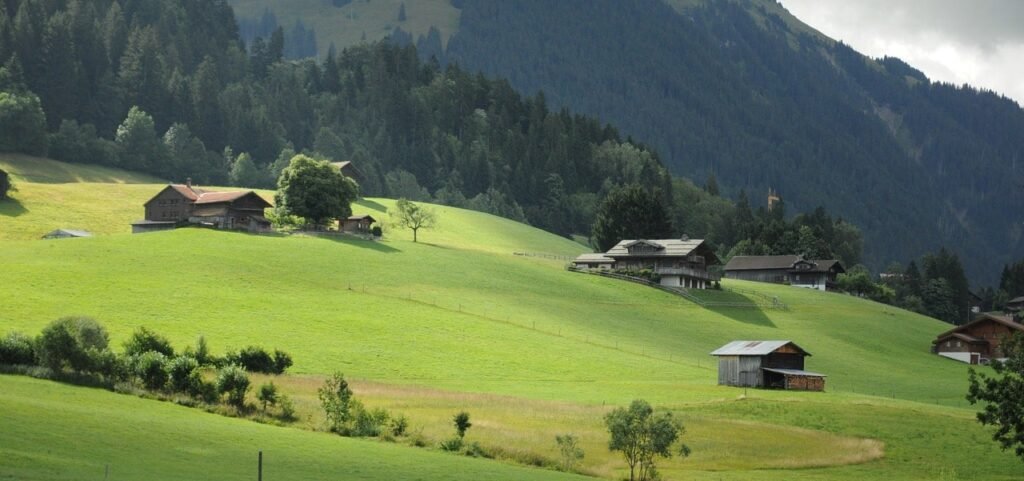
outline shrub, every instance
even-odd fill
[[[217,393],[221,395],[227,395],[227,399],[228,403],[242,409],[245,404],[245,396],[250,386],[250,381],[248,376],[244,370],[240,367],[235,365],[230,365],[221,369],[218,373],[216,384]]]
[[[573,471],[578,463],[584,458],[584,451],[579,445],[579,441],[577,437],[571,434],[556,435],[556,443],[558,447],[561,458],[561,467],[565,472]]]
[[[318,391],[318,395],[325,413],[330,430],[334,432],[341,433],[344,429],[345,425],[351,420],[352,415],[351,410],[352,398],[354,394],[349,387],[347,382],[344,378],[343,374],[336,372]]]
[[[236,364],[250,372],[256,372],[270,374],[282,374],[286,369],[292,365],[292,357],[285,352],[276,349],[273,355],[262,348],[257,346],[248,346],[235,353],[229,353],[226,357],[227,363]]]
[[[29,337],[17,332],[13,332],[8,334],[5,338],[0,339],[0,364],[19,365],[35,365],[36,361],[33,340]]]
[[[279,391],[273,382],[262,384],[257,392],[257,398],[262,404],[262,411],[266,413],[268,405],[271,406],[276,405],[279,399]]]
[[[164,337],[144,327],[139,327],[124,344],[124,353],[128,356],[136,356],[148,352],[158,352],[169,358],[174,357],[174,351],[169,341]]]
[[[193,394],[197,391],[198,387],[196,384],[197,381],[201,382],[201,377],[197,371],[199,366],[198,360],[190,356],[180,356],[169,360],[166,364],[166,368],[169,379],[169,385],[170,389],[176,392],[183,392]]]
[[[281,394],[278,403],[281,409],[280,419],[287,421],[292,421],[296,419],[296,414],[294,405],[290,398],[287,395]]]
[[[168,372],[165,366],[167,359],[164,354],[156,351],[149,351],[138,355],[134,359],[134,367],[133,371],[136,377],[142,382],[143,386],[150,390],[158,390],[163,388],[167,385],[168,379]]]
[[[477,442],[473,442],[468,444],[465,449],[465,454],[468,456],[485,458],[490,459],[494,458],[494,455]]]
[[[460,412],[453,417],[453,422],[456,428],[457,434],[459,438],[464,438],[466,432],[472,425],[470,422],[470,417],[468,413],[463,411],[464,412]]]
[[[195,350],[193,355],[199,365],[203,366],[212,364],[214,360],[212,355],[211,355],[206,341],[204,336],[201,335],[197,338]]]
[[[457,452],[461,450],[463,445],[463,438],[456,436],[440,443],[440,448],[445,451],[453,452]]]
[[[371,234],[375,237],[379,238],[382,237],[383,232],[381,227],[377,225],[375,225],[371,227]]]
[[[396,417],[391,419],[389,426],[390,434],[396,437],[400,437],[405,435],[408,428],[408,419],[404,415],[400,415]]]
[[[353,413],[353,425],[348,435],[356,437],[375,437],[380,435],[390,416],[386,410],[379,408],[372,410],[365,409],[359,401],[353,401],[354,406]]]
[[[67,369],[71,369],[78,372],[93,372],[95,368],[94,363],[103,351],[107,350],[109,340],[106,330],[93,319],[85,317],[66,317],[56,320],[45,327],[37,340],[35,345],[37,355],[41,364],[57,372]]]
[[[292,357],[286,352],[275,349],[273,358],[274,362],[274,374],[283,374],[287,369],[293,365]]]

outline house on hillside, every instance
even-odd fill
[[[737,256],[732,258],[724,269],[725,278],[763,282],[787,284],[799,287],[810,288],[824,291],[834,287],[838,274],[845,273],[845,269],[838,260],[808,260],[796,255],[778,255],[776,256]]]
[[[1004,311],[1008,313],[1018,315],[1024,308],[1024,296],[1020,296],[1009,300],[1005,305]]]
[[[716,356],[719,362],[718,375],[718,384],[727,386],[760,387],[793,390],[824,391],[826,375],[804,370],[805,357],[812,355],[788,339],[776,341],[733,341],[712,352],[711,355]]]
[[[78,238],[92,237],[92,233],[82,230],[62,229],[58,229],[44,235],[42,238],[45,239]]]
[[[714,252],[704,240],[684,237],[680,239],[639,240],[623,240],[603,254],[584,254],[572,261],[575,268],[582,269],[625,270],[629,271],[650,270],[660,277],[660,284],[667,287],[694,288],[710,288],[713,282],[721,280],[717,274],[709,271],[709,267],[721,264]]]
[[[332,162],[331,165],[338,169],[345,176],[351,178],[361,185],[363,182],[364,178],[361,173],[351,161],[343,161],[341,162]]]
[[[132,233],[140,233],[171,229],[185,225],[199,225],[228,230],[243,230],[251,232],[265,232],[271,230],[271,222],[264,217],[264,210],[273,206],[253,191],[239,191],[225,192],[207,191],[193,186],[190,180],[185,184],[169,184],[145,204],[145,219],[132,223]]]
[[[371,231],[371,227],[376,221],[373,217],[367,214],[361,215],[354,215],[344,219],[339,219],[339,231],[348,233],[367,234]]]
[[[1006,357],[1000,349],[1000,345],[1003,339],[1019,332],[1024,332],[1024,325],[1012,318],[988,314],[982,314],[973,321],[949,330],[938,335],[932,343],[932,352],[938,355],[970,364],[988,364],[992,359],[1001,360]]]

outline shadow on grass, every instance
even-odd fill
[[[367,209],[373,210],[382,213],[386,213],[387,209],[384,205],[374,201],[365,199],[360,199],[358,205]]]
[[[775,324],[771,320],[763,311],[761,308],[751,307],[744,308],[736,307],[707,307],[707,309],[715,313],[742,323],[755,325],[763,327],[776,328]]]
[[[17,199],[9,198],[8,199],[0,200],[0,216],[13,217],[17,217],[28,212],[28,211]]]
[[[391,246],[378,241],[368,240],[358,238],[350,236],[332,235],[310,235],[313,237],[337,243],[345,244],[350,246],[368,249],[384,253],[396,253],[402,251]]]

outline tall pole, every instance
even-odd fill
[[[261,449],[258,454],[258,481],[262,481],[263,454]]]

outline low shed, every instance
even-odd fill
[[[86,231],[81,230],[63,229],[58,229],[43,235],[44,239],[76,238],[87,237],[92,237],[92,234]]]
[[[804,370],[804,359],[811,354],[789,340],[777,340],[775,341],[733,341],[712,352],[719,359],[719,385],[774,388],[796,390],[824,391],[825,375]]]

